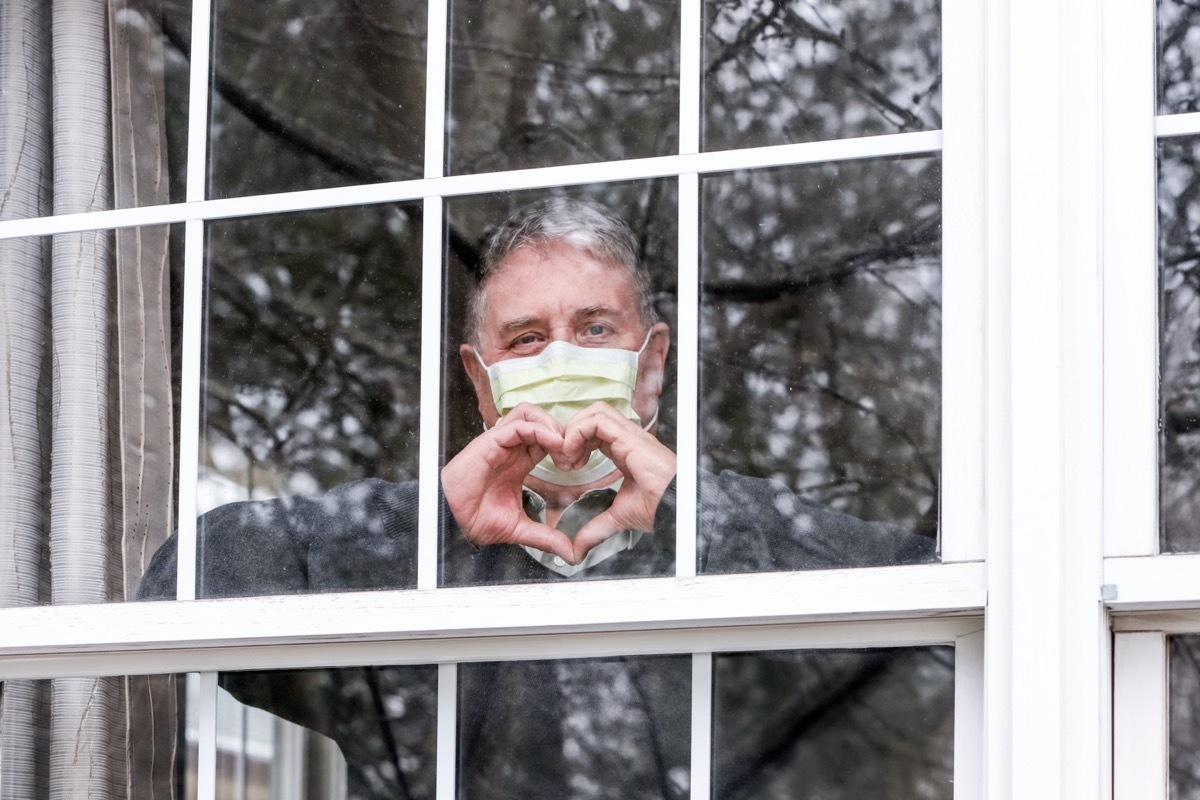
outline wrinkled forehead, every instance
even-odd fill
[[[510,291],[517,285],[527,295],[526,300],[553,299],[554,294],[593,295],[597,298],[617,296],[633,310],[637,304],[634,280],[628,269],[590,247],[564,239],[528,243],[515,249],[505,256],[483,280],[479,288],[484,314],[488,314],[495,290]]]

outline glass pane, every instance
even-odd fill
[[[463,664],[458,669],[460,701],[458,795],[459,800],[502,798],[621,798],[625,800],[687,798],[689,793],[691,660],[687,655],[509,663]]]
[[[0,220],[163,204],[184,200],[187,117],[188,64],[177,31],[188,26],[190,7],[175,9],[173,0],[113,0],[76,9],[69,30],[54,40],[50,4],[29,2],[6,7],[5,23],[0,26],[0,86],[0,187]]]
[[[470,341],[468,304],[482,261],[486,236],[515,211],[528,214],[540,202],[562,194],[540,191],[452,199],[447,203],[448,231],[444,344],[446,381],[443,402],[443,451],[447,462],[453,461],[473,442],[482,440],[481,410],[496,408],[489,380],[484,376],[481,397],[466,370],[479,364],[473,351],[461,352],[463,344]],[[533,555],[517,544],[472,545],[452,516],[442,518],[442,585],[467,585],[641,576],[674,574],[674,516],[667,516],[643,530],[654,534],[626,539],[633,547],[615,551],[600,560],[601,550],[580,570],[547,563],[545,554]],[[676,184],[673,180],[574,187],[568,194],[572,200],[592,202],[598,214],[625,222],[631,229],[636,257],[647,277],[649,301],[669,332],[675,321],[677,216]],[[572,308],[603,303],[604,278],[581,272],[579,266],[557,253],[545,264],[548,277],[569,269],[579,278],[568,280],[567,293],[579,294]],[[668,448],[673,448],[675,419],[674,360],[668,350],[658,403],[656,437]],[[559,299],[563,287],[551,288],[549,280],[539,280],[533,289],[519,294],[519,307],[506,307],[509,318],[536,317],[548,301]],[[587,486],[553,487],[559,508],[581,501]],[[646,326],[637,320],[638,335],[620,347],[635,350],[643,344]],[[554,509],[555,501],[526,476],[523,485],[529,491],[540,491]],[[580,219],[581,230],[593,230],[599,219]],[[590,518],[602,509],[585,503],[579,507]],[[550,238],[560,240],[567,228],[562,228]],[[649,364],[641,359],[639,368],[644,376]]]
[[[1200,12],[1190,0],[1157,0],[1158,65],[1157,86],[1157,105],[1159,115],[1200,111],[1198,87],[1200,83]]]
[[[422,177],[425,88],[426,3],[416,0],[381,3],[289,0],[268,3],[215,0],[214,12],[210,142],[209,197],[225,197],[407,179]]]
[[[450,173],[459,174],[652,156],[678,152],[678,4],[652,0],[596,0],[584,4],[559,0],[456,0],[451,3],[451,27],[447,158]]]
[[[1200,551],[1200,255],[1200,203],[1197,165],[1200,158],[1200,137],[1162,139],[1159,143],[1158,176],[1160,303],[1160,463],[1161,549],[1165,552]]]
[[[195,676],[156,675],[150,676],[86,677],[0,683],[0,797],[24,800],[48,800],[52,798],[117,797],[142,798],[195,798],[197,755],[195,739],[197,705],[191,686]]]
[[[713,798],[721,800],[760,798],[851,800],[868,797],[883,800],[953,798],[953,747],[954,655],[952,646],[924,648],[779,652],[716,655],[714,659]]]
[[[705,0],[706,32],[704,43],[704,149],[714,150],[936,129],[941,127],[940,0],[867,0],[806,2],[799,0]]]
[[[433,798],[436,767],[437,668],[432,666],[412,666],[231,673],[222,673],[218,705],[218,800],[271,800],[276,797],[303,800],[369,800]]]
[[[208,226],[203,428],[198,503],[202,512],[198,550],[198,595],[207,597],[403,588],[415,585],[417,436],[419,426],[420,206],[383,205],[215,222]],[[162,598],[174,596],[175,553],[173,539],[152,566],[141,596]]]
[[[178,286],[184,232],[181,224],[0,240],[0,356],[5,364],[0,395],[0,413],[7,421],[0,430],[0,560],[0,608],[50,604],[86,604],[133,599],[151,554],[173,529],[177,435],[179,308],[172,286]]]
[[[700,416],[700,570],[717,572],[846,567],[936,560],[940,455],[941,324],[940,159],[929,157],[858,161],[717,176],[704,180],[702,214]]]

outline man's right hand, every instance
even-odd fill
[[[563,448],[563,427],[543,409],[523,402],[468,445],[443,468],[441,475],[443,493],[452,514],[468,540],[479,546],[509,543],[527,545],[559,556],[571,564],[574,558],[572,542],[564,533],[527,517],[523,505],[523,482],[535,465],[547,455],[557,456]]]

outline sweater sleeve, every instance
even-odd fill
[[[746,477],[727,471],[717,475],[701,472],[697,525],[699,569],[708,573],[728,573],[843,568],[936,562],[936,542],[893,524],[866,521],[808,502],[775,481]]]

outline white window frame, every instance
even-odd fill
[[[672,653],[693,654],[693,799],[707,798],[712,652],[947,644],[956,646],[955,798],[995,796],[997,764],[1018,765],[1011,754],[998,762],[991,736],[1020,729],[1018,714],[994,703],[1034,696],[984,679],[989,672],[1018,677],[1019,642],[997,650],[996,618],[1029,619],[1009,587],[1026,575],[1002,552],[1010,520],[1021,508],[1005,489],[1018,465],[1035,466],[1039,455],[1014,452],[1023,420],[1005,423],[1001,409],[1020,402],[1045,403],[1021,388],[1042,372],[1009,366],[1009,354],[1030,344],[1010,337],[1008,293],[995,290],[1010,279],[1005,242],[1016,242],[1020,224],[1034,224],[1007,192],[1026,175],[997,143],[1017,136],[1028,122],[996,97],[1007,90],[1009,63],[1008,14],[1031,13],[1028,2],[947,1],[943,10],[943,130],[705,153],[700,150],[700,0],[683,0],[680,78],[680,153],[669,156],[455,177],[442,174],[448,0],[430,0],[425,175],[416,180],[227,199],[205,199],[211,2],[193,0],[187,197],[185,203],[0,222],[0,239],[184,222],[184,303],[179,508],[195,510],[200,427],[203,242],[206,223],[219,219],[399,201],[424,203],[420,492],[417,590],[195,601],[195,514],[180,511],[178,601],[0,610],[0,679],[199,671],[201,691],[199,800],[211,800],[215,793],[216,675],[219,670],[422,663],[439,665],[438,795],[453,796],[455,664],[471,661]],[[676,577],[590,583],[437,589],[436,499],[441,363],[442,215],[446,198],[479,193],[663,177],[679,179],[679,286],[698,285],[700,176],[726,171],[922,153],[940,154],[943,164],[943,295],[942,564],[756,575],[695,576],[696,399],[698,392],[698,300],[694,291],[679,293],[678,567]],[[1050,431],[1061,451],[1069,435]],[[1023,278],[1013,269],[1013,298]]]

